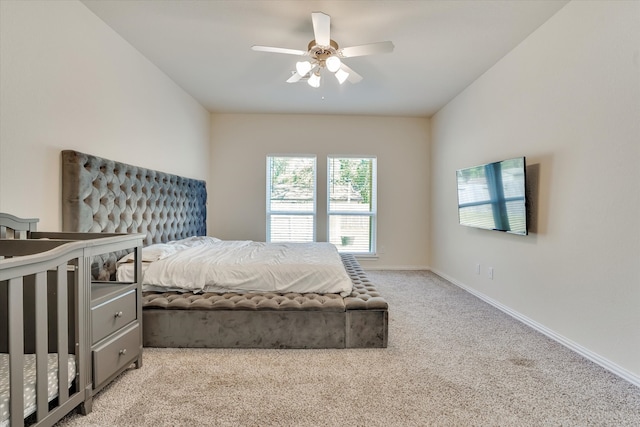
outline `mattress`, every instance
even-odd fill
[[[24,418],[25,418],[36,411],[36,365],[35,354],[26,354],[24,361]],[[9,354],[3,353],[0,356],[0,427],[7,427],[10,425],[9,414],[9,400],[10,396],[9,383]],[[50,402],[58,396],[58,355],[54,353],[48,355],[48,402]],[[68,386],[71,387],[76,374],[75,355],[68,355]]]
[[[311,243],[269,243],[249,241],[224,241],[212,237],[200,236],[162,244],[151,245],[142,249],[143,291],[158,291],[179,290],[196,293],[211,292],[258,293],[262,292],[285,293],[310,293],[351,295],[353,285],[333,244],[321,242]],[[118,261],[117,276],[119,281],[133,281],[133,254]]]

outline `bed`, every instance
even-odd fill
[[[6,213],[0,213],[0,427],[30,425],[51,426],[77,407],[84,413],[90,412],[94,393],[134,362],[140,367],[140,352],[134,349],[111,370],[112,377],[98,383],[95,379],[107,369],[103,366],[98,370],[97,357],[105,358],[106,352],[100,352],[102,346],[113,342],[110,336],[98,341],[93,331],[106,327],[96,321],[92,304],[97,301],[88,267],[94,255],[120,250],[134,250],[134,264],[140,277],[139,257],[143,235],[135,234],[44,233],[36,231],[37,219],[22,219]],[[133,288],[138,284],[130,284],[123,287]]]
[[[309,292],[302,289],[280,289],[276,285],[272,291],[244,292],[204,289],[187,292],[170,289],[149,290],[143,293],[143,341],[145,346],[156,347],[323,348],[387,347],[388,331],[388,304],[370,281],[354,256],[349,254],[336,254],[350,285],[346,292]],[[205,182],[169,174],[66,149],[62,154],[62,198],[63,230],[78,232],[115,232],[146,233],[145,246],[151,246],[206,235],[206,210],[207,198]],[[92,265],[92,274],[103,279],[115,279],[118,260],[127,254],[115,253],[102,259]]]

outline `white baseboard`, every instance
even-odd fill
[[[609,360],[589,350],[578,344],[514,310],[471,288],[459,282],[445,274],[431,268],[431,271],[457,286],[507,314],[550,338],[611,372],[638,387],[640,387],[640,377]]]

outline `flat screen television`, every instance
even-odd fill
[[[527,235],[528,231],[527,224],[526,179],[525,169],[526,165],[525,157],[520,157],[457,170],[457,186],[459,223],[466,226],[506,232],[521,235]]]

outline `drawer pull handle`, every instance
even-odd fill
[[[127,351],[126,348],[124,349],[119,350],[119,355],[125,355]]]
[[[114,316],[114,317],[119,318],[123,316],[123,312],[121,311],[119,311],[115,313]]]

